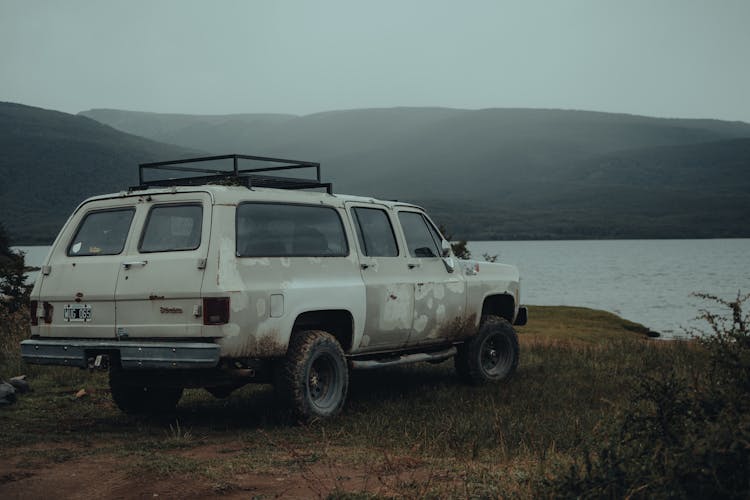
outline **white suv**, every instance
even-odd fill
[[[140,165],[140,185],[123,192],[87,199],[75,210],[56,238],[32,293],[31,339],[21,343],[23,359],[29,363],[109,369],[113,399],[125,412],[155,412],[173,410],[185,387],[204,387],[219,398],[249,382],[274,383],[281,401],[302,421],[335,415],[344,405],[348,384],[348,370],[454,357],[459,376],[472,383],[504,379],[515,371],[518,361],[518,341],[511,324],[525,324],[527,310],[519,305],[519,275],[515,266],[454,259],[449,245],[422,208],[412,204],[333,194],[330,184],[321,183],[319,164],[240,155],[228,155]],[[144,173],[156,170],[207,175],[144,182]],[[314,168],[318,175],[314,181],[278,176],[276,170]],[[196,167],[197,162],[233,161],[232,171]],[[270,166],[239,170],[238,160],[261,161]],[[308,188],[327,188],[325,193]]]

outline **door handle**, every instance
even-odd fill
[[[146,265],[148,261],[143,260],[145,261],[127,261],[122,263],[122,267],[127,270],[128,268],[129,270],[131,266],[144,266]]]
[[[411,263],[408,263],[407,265],[409,269],[413,269],[421,267],[421,263],[415,262]]]

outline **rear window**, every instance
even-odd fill
[[[361,248],[364,255],[374,257],[393,257],[398,256],[398,248],[391,224],[387,214],[383,209],[365,208],[358,207],[353,209],[355,217],[357,233]]]
[[[337,211],[333,208],[317,206],[255,203],[243,203],[237,209],[236,231],[237,237],[237,255],[241,257],[331,257],[348,255],[348,246],[341,219]]]
[[[121,253],[124,247],[135,210],[131,208],[118,209],[90,212],[82,220],[67,250],[67,256],[73,256],[117,255]]]
[[[202,206],[198,203],[188,205],[171,205],[155,206],[151,208],[144,228],[139,247],[140,253],[193,250],[197,249],[201,242],[202,216]]]

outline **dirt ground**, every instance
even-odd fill
[[[18,447],[0,457],[0,499],[33,499],[54,497],[62,499],[95,498],[174,498],[186,499],[219,496],[226,498],[284,498],[295,499],[324,498],[335,492],[344,492],[399,497],[423,494],[436,483],[453,483],[455,479],[445,472],[439,472],[418,459],[386,456],[370,465],[352,465],[340,459],[330,458],[306,464],[303,456],[286,466],[255,472],[243,471],[229,478],[212,480],[201,474],[180,473],[166,476],[154,473],[133,474],[133,468],[126,457],[99,452],[66,460],[59,457],[69,453],[86,452],[72,443],[68,445]],[[204,462],[213,460],[230,461],[244,452],[243,448],[234,450],[212,444],[197,446],[172,452],[178,456],[184,456]],[[335,451],[332,455],[347,455]]]

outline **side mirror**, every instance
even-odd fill
[[[442,252],[442,256],[443,258],[450,257],[451,255],[451,247],[450,243],[446,240],[442,240],[441,247]]]
[[[455,269],[455,265],[454,258],[451,253],[451,247],[450,243],[446,240],[442,240],[441,247],[442,255],[442,259],[446,268],[447,272],[452,273]]]

